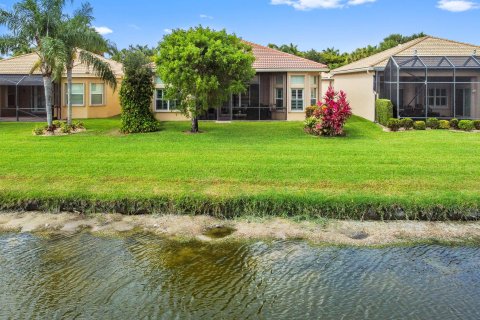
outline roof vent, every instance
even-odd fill
[[[477,54],[477,50],[475,48],[473,51],[473,55],[476,55]]]
[[[414,55],[417,56],[418,55],[418,51],[416,48],[414,51]]]

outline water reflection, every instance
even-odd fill
[[[421,246],[410,248],[364,249],[359,248],[313,247],[299,241],[242,243],[231,242],[209,243],[194,241],[173,241],[146,234],[137,234],[122,238],[103,238],[84,233],[68,236],[62,235],[40,236],[25,234],[0,234],[0,318],[124,318],[237,319],[304,319],[308,318],[355,319],[415,318],[419,319],[448,318],[479,319],[480,313],[477,307],[480,290],[480,248],[454,248],[435,246]]]

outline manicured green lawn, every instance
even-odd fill
[[[325,201],[400,204],[405,203],[478,206],[480,202],[480,135],[445,131],[415,131],[399,133],[386,133],[374,124],[355,117],[347,123],[347,138],[316,138],[303,133],[301,122],[240,122],[228,124],[201,122],[201,128],[205,133],[198,135],[183,134],[189,127],[189,123],[164,123],[162,132],[125,136],[118,133],[119,119],[85,120],[89,132],[72,136],[44,137],[32,136],[31,131],[35,125],[31,123],[0,123],[0,195],[5,199],[79,198],[94,199],[114,199],[164,197],[177,199],[186,194],[194,194],[200,197],[214,199],[255,196],[276,199],[287,197]]]

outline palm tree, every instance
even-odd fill
[[[116,89],[117,83],[116,76],[107,62],[97,55],[91,52],[100,53],[106,52],[109,49],[110,45],[100,34],[91,27],[93,9],[89,3],[84,3],[81,8],[74,13],[73,17],[66,17],[62,22],[60,29],[61,31],[58,36],[64,45],[65,65],[67,76],[67,121],[70,125],[72,121],[72,103],[71,99],[72,89],[72,77],[73,69],[77,60],[86,65],[92,68],[93,72],[114,89]]]
[[[38,55],[39,59],[37,63],[32,67],[31,74],[36,70],[40,70],[43,78],[45,93],[47,121],[50,128],[52,125],[53,117],[52,113],[53,97],[53,80],[52,78],[57,69],[64,64],[63,45],[61,41],[57,38],[59,27],[62,20],[63,10],[66,0],[22,0],[14,5],[11,11],[0,9],[0,25],[6,26],[12,33],[0,36],[0,51],[4,54],[22,49],[29,48]]]

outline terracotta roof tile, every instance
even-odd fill
[[[246,41],[243,42],[251,46],[254,55],[256,59],[253,65],[253,68],[258,71],[267,70],[292,71],[300,71],[304,70],[313,71],[326,71],[328,70],[327,66],[310,60],[286,53],[267,47]]]

